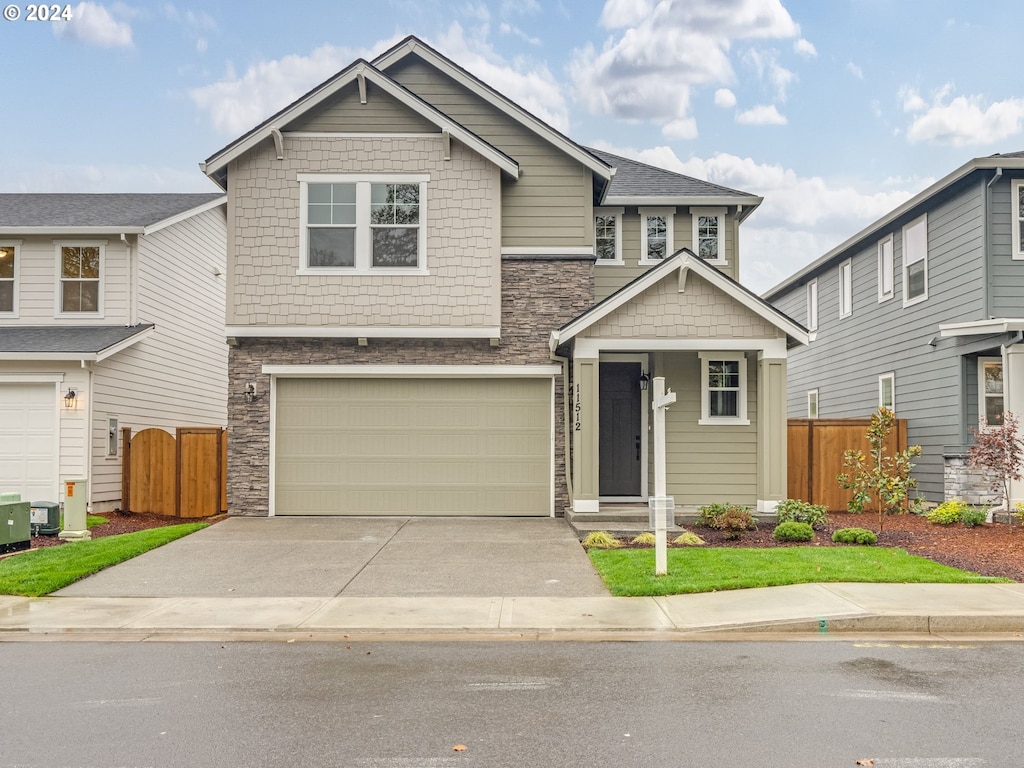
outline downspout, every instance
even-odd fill
[[[990,239],[990,228],[989,221],[992,208],[991,204],[992,186],[1001,179],[1003,172],[1002,168],[996,168],[995,173],[986,185],[984,204],[983,229],[984,247],[983,270],[984,291],[983,306],[983,319],[991,318],[991,304],[992,286],[990,278],[990,263],[992,256],[992,249]]]
[[[573,506],[574,498],[573,485],[571,467],[571,440],[572,436],[571,425],[571,390],[569,376],[571,362],[568,357],[559,356],[551,350],[550,359],[557,362],[562,366],[563,386],[563,428],[565,436],[563,450],[565,475],[569,508]]]
[[[94,371],[84,358],[80,363],[82,369],[87,371],[87,399],[85,433],[84,437],[85,443],[85,457],[86,465],[84,475],[88,480],[88,496],[86,502],[86,508],[87,514],[91,514],[93,509],[92,498],[94,490],[93,455],[93,441],[94,393]]]

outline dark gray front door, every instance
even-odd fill
[[[641,395],[639,387],[641,372],[641,363],[623,362],[601,362],[599,368],[599,425],[600,469],[599,492],[601,496],[639,496],[641,491]]]

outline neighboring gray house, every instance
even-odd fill
[[[785,368],[789,346],[807,341],[807,330],[738,285],[738,226],[762,199],[579,146],[413,36],[370,62],[359,60],[209,158],[202,167],[228,194],[229,506],[233,514],[561,515],[565,509],[596,513],[604,503],[647,502],[653,455],[648,429],[650,377],[665,376],[680,398],[669,414],[668,488],[681,505],[729,500],[769,509],[786,495]]]
[[[26,501],[63,501],[66,479],[88,478],[91,504],[96,511],[115,509],[120,503],[122,450],[120,427],[169,429],[179,426],[223,426],[226,422],[227,351],[223,338],[226,239],[225,198],[222,194],[0,194],[0,491],[18,491]]]
[[[1016,152],[971,160],[763,295],[766,299],[816,332],[814,343],[791,354],[789,370],[789,417],[865,417],[883,404],[908,421],[908,442],[924,448],[915,472],[921,493],[933,503],[956,495],[975,502],[987,497],[987,486],[965,469],[964,457],[971,440],[970,427],[983,428],[1005,410],[1024,415],[1024,219],[1024,153]],[[1024,500],[1024,488],[1019,483],[1010,491],[1013,502]]]

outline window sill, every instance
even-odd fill
[[[888,295],[883,295],[878,298],[878,304],[884,303],[893,299],[895,294],[886,294]]]
[[[104,319],[104,315],[103,312],[72,312],[68,313],[55,313],[54,318],[60,320],[86,319],[91,320],[100,319]]]
[[[912,299],[904,299],[903,304],[904,308],[913,306],[921,303],[927,300],[928,297],[926,293],[925,295]]]
[[[664,263],[667,259],[641,259],[638,263],[642,266],[647,266],[656,265]]]
[[[625,266],[625,261],[621,259],[600,259],[595,262],[597,266]]]
[[[723,259],[717,259],[713,260],[709,259],[701,259],[706,263],[717,267],[721,267],[728,266],[728,261]]]
[[[426,276],[430,274],[429,270],[418,268],[407,268],[401,267],[387,268],[359,269],[347,267],[339,267],[335,268],[298,268],[297,275],[333,276],[337,277],[358,276],[372,276],[376,277],[388,275],[407,276]]]
[[[734,417],[709,417],[707,418],[702,418],[698,421],[698,425],[705,426],[750,426],[750,420]]]

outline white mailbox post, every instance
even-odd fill
[[[667,534],[669,510],[674,510],[674,498],[666,497],[665,415],[668,406],[676,402],[676,394],[670,391],[666,392],[664,377],[654,377],[653,382],[653,396],[652,400],[654,452],[654,496],[648,500],[651,508],[656,540],[656,559],[655,576],[667,575]]]

